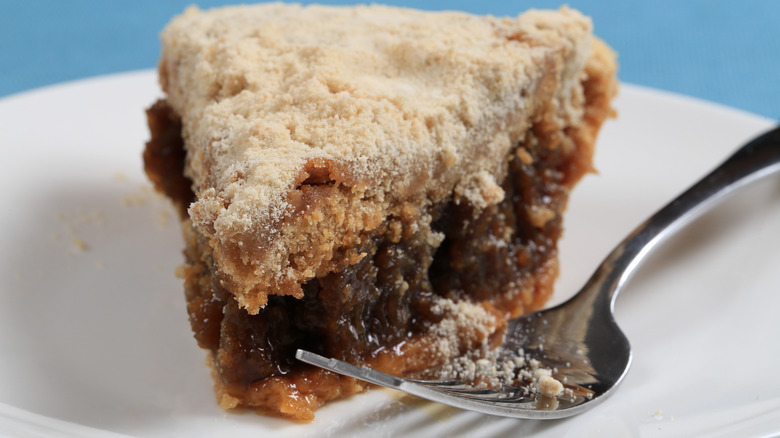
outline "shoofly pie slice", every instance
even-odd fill
[[[245,407],[306,421],[321,404],[365,389],[362,383],[296,362],[293,355],[297,347],[397,374],[420,374],[466,352],[498,344],[507,318],[540,308],[550,294],[558,270],[556,245],[570,188],[590,169],[595,137],[603,120],[611,115],[610,101],[616,91],[614,54],[591,34],[591,22],[574,10],[531,11],[514,18],[483,17],[454,12],[427,12],[378,6],[334,7],[269,4],[202,11],[190,8],[163,31],[160,80],[167,97],[147,110],[152,137],[143,156],[150,179],[172,199],[182,213],[186,262],[178,273],[184,280],[189,316],[198,344],[209,352],[219,404],[224,408]]]

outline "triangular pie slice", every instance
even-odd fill
[[[468,350],[494,347],[508,318],[540,308],[549,297],[558,271],[557,246],[569,190],[591,168],[595,137],[603,121],[612,114],[610,102],[617,90],[614,53],[591,34],[591,21],[574,10],[529,11],[511,19],[375,6],[337,7],[267,4],[201,11],[194,8],[175,18],[162,33],[161,85],[167,96],[148,111],[152,137],[144,154],[147,173],[158,189],[169,195],[182,214],[187,263],[178,272],[184,280],[189,316],[198,344],[210,352],[219,403],[223,408],[247,407],[306,421],[322,403],[364,390],[364,384],[298,363],[293,356],[298,348],[408,376],[442,365]]]

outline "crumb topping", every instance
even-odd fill
[[[264,300],[242,300],[241,294],[275,293],[256,289],[309,280],[318,267],[303,273],[287,260],[291,248],[306,244],[300,235],[289,234],[279,227],[290,216],[305,210],[296,205],[293,193],[303,185],[336,185],[362,202],[352,205],[356,216],[341,221],[340,228],[353,224],[356,232],[380,223],[372,218],[408,201],[429,205],[450,195],[456,186],[466,200],[480,207],[499,202],[504,196],[496,182],[506,167],[500,164],[516,140],[523,137],[531,118],[541,111],[534,95],[544,92],[545,74],[554,76],[553,96],[545,96],[545,105],[553,104],[551,123],[566,127],[582,119],[582,71],[591,48],[591,21],[567,7],[557,11],[530,11],[513,18],[482,17],[456,12],[428,12],[380,6],[337,7],[292,5],[277,3],[202,11],[192,7],[173,20],[162,34],[161,84],[173,109],[181,117],[187,152],[186,175],[192,180],[197,199],[189,211],[195,226],[213,240],[217,262],[234,283],[234,291],[247,307],[258,307]],[[244,266],[227,266],[229,260],[241,260]]]
[[[543,397],[553,398],[565,393],[564,384],[553,376],[554,370],[543,366],[538,360],[532,358],[522,349],[510,352],[502,345],[504,334],[500,330],[505,322],[492,313],[482,305],[465,301],[454,302],[442,297],[431,309],[433,313],[444,317],[441,321],[430,328],[434,340],[430,346],[431,350],[446,360],[444,364],[428,371],[434,379],[462,381],[477,388],[489,388],[516,387],[523,384],[527,394],[535,393]]]

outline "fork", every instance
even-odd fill
[[[581,290],[569,300],[555,307],[509,320],[502,349],[504,359],[521,350],[525,359],[536,361],[549,370],[565,389],[562,394],[550,397],[528,388],[528,382],[514,382],[494,388],[485,388],[454,380],[419,380],[397,377],[366,367],[361,367],[303,350],[297,350],[296,356],[299,360],[334,372],[452,406],[493,415],[533,419],[557,419],[579,414],[598,405],[614,392],[627,373],[632,360],[631,348],[627,338],[618,326],[613,315],[615,299],[639,264],[656,245],[680,229],[734,190],[780,170],[780,127],[776,127],[747,143],[716,168],[641,224],[610,252]]]

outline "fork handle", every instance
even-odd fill
[[[615,300],[620,290],[640,263],[660,242],[680,229],[735,190],[780,170],[780,126],[759,136],[743,146],[716,168],[662,208],[637,227],[608,255],[589,281],[589,286],[584,289],[596,292],[609,302],[610,309],[614,309]]]

